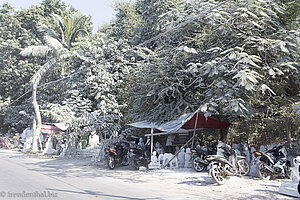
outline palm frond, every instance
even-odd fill
[[[47,46],[29,46],[25,48],[19,53],[23,56],[26,57],[32,56],[35,57],[45,57],[49,54],[52,53],[52,49]]]
[[[87,18],[79,13],[76,13],[72,15],[69,15],[69,13],[66,14],[68,15],[64,17],[65,33],[64,31],[65,40],[67,44],[68,48],[71,48],[71,45],[75,40],[78,37],[79,33],[87,34],[88,33],[85,26]]]
[[[56,51],[60,50],[64,48],[61,42],[60,42],[56,39],[50,36],[46,35],[47,36],[44,36],[45,41],[47,45],[53,49],[57,50]]]
[[[44,24],[39,24],[38,27],[38,31],[44,34],[45,36],[45,34],[50,36],[54,38],[57,38],[57,36],[53,30]]]
[[[59,28],[61,39],[62,44],[66,43],[65,42],[64,31],[65,33],[66,28],[64,24],[64,21],[62,17],[56,14],[51,14],[52,17],[56,23],[58,28]]]

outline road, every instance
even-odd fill
[[[50,199],[54,200],[65,199],[70,199],[74,200],[81,199],[124,199],[135,200],[146,199],[150,200],[155,199],[221,199],[281,199],[293,199],[276,193],[281,181],[263,181],[251,178],[244,178],[232,177],[227,181],[225,185],[220,186],[216,185],[206,173],[198,173],[194,172],[190,169],[164,170],[146,172],[133,170],[129,167],[125,168],[120,167],[115,170],[110,170],[103,166],[99,166],[91,165],[90,161],[86,159],[50,159],[27,155],[14,151],[0,149],[0,200],[13,199]]]

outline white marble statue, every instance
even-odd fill
[[[95,133],[97,132],[92,132],[89,137],[89,141],[88,148],[91,150],[100,148],[99,147],[99,136]]]
[[[291,180],[286,182],[283,182],[279,188],[278,192],[282,194],[283,194],[295,197],[300,198],[300,168],[299,170],[300,162],[300,156],[297,156],[297,157],[293,159],[294,166],[292,169],[291,176]]]
[[[291,177],[292,181],[295,182],[299,182],[300,180],[300,168],[299,170],[300,162],[300,156],[297,156],[297,157],[293,159],[293,161],[294,167],[292,168]]]
[[[254,154],[253,153],[257,150],[253,147],[250,148],[251,156],[251,163],[253,163],[255,159]]]
[[[178,168],[178,162],[177,157],[173,158],[174,156],[174,155],[170,153],[167,153],[163,154],[163,166],[167,166],[165,168]],[[172,158],[172,161],[167,165],[167,164]]]
[[[44,148],[43,153],[44,154],[52,155],[57,153],[57,152],[53,147],[52,139],[51,136],[49,136],[45,146],[45,150]]]
[[[236,151],[237,155],[241,155],[241,153],[239,149],[237,144],[232,144],[232,148]]]
[[[163,160],[164,154],[160,154],[158,157],[158,161],[161,167],[162,165],[163,167]]]
[[[27,128],[22,132],[21,137],[21,141],[24,142],[24,146],[23,147],[22,152],[27,152],[31,150],[33,140],[32,133],[31,129],[29,128]]]
[[[262,152],[266,152],[266,150],[265,146],[261,145],[259,151]]]
[[[245,155],[246,159],[250,164],[251,160],[251,154],[248,147],[248,144],[244,143],[246,144],[243,144],[243,152]]]
[[[148,166],[149,169],[159,169],[161,168],[160,163],[158,160],[156,153],[157,154],[156,150],[155,152],[154,150],[151,157],[151,161],[149,165]]]
[[[191,154],[190,148],[186,148],[185,156],[184,160],[185,159],[184,167],[187,168],[191,168],[192,167]]]
[[[220,156],[224,156],[224,151],[221,147],[225,144],[223,142],[219,141],[217,147],[217,155]]]
[[[66,155],[66,151],[68,147],[68,145],[66,141],[65,143],[61,144],[62,149],[63,149],[60,154],[60,155],[58,156],[63,157]]]
[[[183,168],[185,164],[185,149],[183,148],[178,154],[178,164],[179,168]]]
[[[256,166],[258,161],[254,155],[253,153],[257,150],[253,147],[250,148],[251,154],[251,159],[252,157],[250,165],[250,170],[249,175],[253,176],[257,176],[257,170]]]
[[[175,138],[175,135],[170,135],[167,137],[166,146],[171,146]]]
[[[140,138],[138,144],[139,147],[143,149],[144,149],[145,145],[143,139],[144,138]]]

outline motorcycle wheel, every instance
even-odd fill
[[[204,160],[200,157],[195,157],[193,160],[193,165],[192,165],[194,170],[197,172],[201,172],[205,169],[205,165],[199,162]]]
[[[265,180],[269,180],[271,176],[269,171],[270,170],[266,169],[265,165],[267,165],[263,162],[259,162],[257,165],[257,169],[258,177],[261,179]]]
[[[286,171],[285,176],[286,179],[290,179],[291,177],[291,173],[292,171],[290,167],[287,167]]]
[[[250,166],[249,162],[244,159],[240,159],[242,160],[238,160],[238,164],[241,168],[240,171],[241,175],[246,176],[250,173]]]
[[[115,167],[115,160],[112,156],[108,156],[107,160],[107,164],[110,169],[114,169]]]
[[[124,156],[122,163],[123,166],[128,166],[130,162],[129,155],[127,154],[128,155]]]
[[[137,170],[139,170],[139,167],[142,166],[140,161],[138,160],[134,160],[133,163],[134,168]]]
[[[148,168],[148,163],[146,159],[144,160],[135,160],[133,161],[133,165],[136,170],[140,170],[138,169],[143,166],[147,168]]]
[[[221,166],[217,165],[212,165],[211,174],[212,177],[217,184],[222,185],[226,182],[225,181],[226,177],[223,176]]]

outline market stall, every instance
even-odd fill
[[[129,124],[131,126],[138,128],[147,128],[151,129],[151,133],[145,135],[151,137],[151,156],[153,151],[153,137],[161,135],[170,135],[184,133],[188,133],[193,132],[192,137],[176,152],[174,156],[170,161],[171,162],[174,157],[184,148],[191,142],[193,147],[195,134],[197,130],[206,129],[224,129],[228,127],[230,123],[218,120],[211,117],[206,117],[202,114],[197,111],[196,112],[184,114],[177,119],[161,124],[156,123],[154,122],[142,121]]]

